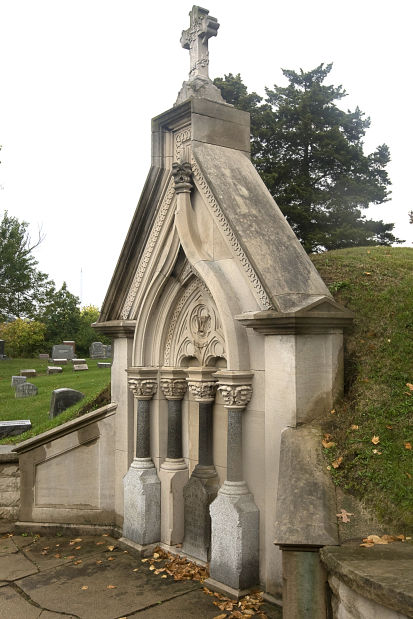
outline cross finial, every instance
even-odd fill
[[[182,47],[190,50],[190,66],[189,79],[192,80],[199,76],[209,78],[208,71],[209,60],[208,45],[208,39],[213,36],[216,36],[219,24],[216,18],[209,16],[209,11],[198,6],[194,5],[190,13],[190,28],[182,32],[181,41]]]

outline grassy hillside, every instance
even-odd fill
[[[336,483],[373,507],[383,521],[413,526],[413,256],[413,248],[368,247],[333,251],[311,257],[335,299],[355,312],[354,328],[345,337],[345,396],[323,423],[327,436],[325,454],[330,463],[332,476]]]
[[[109,392],[104,397],[99,397],[102,391],[106,389],[110,380],[110,368],[101,369],[97,367],[97,361],[87,359],[89,371],[74,372],[71,363],[63,367],[63,373],[54,375],[47,375],[47,362],[36,359],[13,359],[11,360],[0,361],[0,421],[22,419],[30,419],[32,424],[32,430],[16,437],[10,437],[2,440],[1,443],[16,443],[38,434],[76,417],[79,413],[93,410],[110,400]],[[62,387],[72,388],[81,391],[86,397],[78,403],[71,407],[54,419],[49,419],[48,415],[52,391]],[[27,380],[38,386],[38,395],[27,398],[15,398],[15,390],[11,386],[11,376],[20,374],[20,370],[26,368],[32,368],[37,370],[37,377]]]

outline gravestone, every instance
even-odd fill
[[[74,371],[83,371],[88,370],[88,365],[85,363],[82,364],[74,365],[73,368]]]
[[[47,374],[49,375],[62,373],[63,371],[62,367],[58,366],[48,366],[47,370]]]
[[[106,345],[105,348],[105,358],[112,358],[112,346],[110,345]]]
[[[38,390],[37,386],[29,382],[25,382],[16,385],[15,396],[17,398],[22,398],[31,397],[37,395],[38,391]]]
[[[53,418],[57,416],[71,406],[75,404],[84,398],[84,394],[79,391],[73,389],[67,388],[61,388],[53,391],[52,393],[49,413],[49,417]]]
[[[16,387],[19,384],[25,383],[27,380],[26,376],[12,376],[11,385],[12,387]]]
[[[5,356],[4,351],[5,341],[0,339],[0,358],[3,358]]]
[[[57,344],[59,345],[54,345],[52,351],[52,355],[51,355],[53,359],[69,359],[69,360],[73,359],[75,355],[74,353],[73,346],[71,345]]]
[[[35,369],[22,369],[24,370],[20,370],[20,376],[22,376],[30,378],[36,377],[37,373]]]
[[[105,350],[105,346],[100,342],[93,342],[90,346],[89,350],[90,354],[90,358],[95,359],[101,358],[105,358],[106,351]]]
[[[74,365],[85,364],[86,362],[86,360],[85,359],[81,359],[75,358],[77,359],[72,359],[72,364]]]
[[[68,361],[67,359],[54,359],[53,357],[53,363],[61,366],[63,365],[67,365]]]
[[[48,361],[49,359],[49,355],[47,354],[39,354],[39,358],[40,360],[44,360]]]
[[[0,421],[0,439],[10,436],[16,436],[21,434],[31,429],[32,427],[30,420],[14,420],[10,421]]]
[[[111,367],[111,363],[107,362],[98,362],[97,365],[97,367],[102,369],[103,368],[109,368]]]
[[[75,341],[70,340],[70,341],[63,340],[63,345],[67,345],[72,347],[74,355],[75,355],[76,345],[75,346]]]

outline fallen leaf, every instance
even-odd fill
[[[161,577],[161,578],[166,579],[167,577],[166,573],[165,575],[164,573]]]
[[[87,590],[88,588],[88,586],[83,586],[82,585],[81,590]]]
[[[102,534],[103,537],[105,537],[109,536],[109,534]]]
[[[406,383],[406,385],[410,391],[413,391],[413,384],[409,383]]]
[[[155,552],[153,555],[153,557],[154,559],[158,559],[160,557],[159,553]]]
[[[336,410],[334,409],[333,408],[330,412],[330,414],[335,414]]]
[[[373,449],[372,452],[374,454],[378,455],[382,455],[382,452],[378,451],[377,449]]]
[[[337,469],[341,464],[343,460],[343,458],[341,455],[340,457],[336,459],[336,460],[332,462],[332,467],[335,469]]]
[[[410,473],[406,472],[405,471],[406,476],[410,479],[412,478],[412,475]]]
[[[135,572],[139,571],[139,568],[134,568],[133,571]]]
[[[226,619],[227,615],[228,614],[225,613],[218,615],[212,618],[215,619]]]
[[[57,559],[61,558],[61,555],[60,554],[56,554],[55,553],[54,558],[58,558]]]
[[[405,442],[404,445],[405,449],[410,450],[412,449],[412,446],[410,442]]]
[[[324,448],[328,449],[336,445],[336,443],[334,442],[323,440],[322,439],[322,444]]]
[[[331,434],[327,433],[323,433],[325,434],[323,435],[325,440],[329,440],[333,438]]]
[[[379,436],[373,436],[371,440],[371,442],[375,445],[377,445],[380,441]]]
[[[371,272],[363,272],[364,275],[369,275],[367,276],[371,275]]]
[[[69,556],[65,557],[65,558],[70,560],[76,558],[74,557],[76,556],[73,555]]]
[[[81,548],[81,546],[79,546],[75,547],[76,550],[80,550]]]
[[[149,559],[145,558],[140,560],[142,561],[141,562],[145,563],[149,561]]]
[[[83,541],[82,538],[75,538],[73,541],[76,543]]]
[[[150,565],[149,570],[151,571],[155,570],[155,566],[154,565]]]
[[[110,561],[114,561],[115,559],[115,557],[108,557],[108,559],[106,560]]]
[[[350,426],[350,429],[353,430],[358,430],[359,428],[359,426],[354,424]]]
[[[352,513],[347,512],[345,509],[341,509],[339,514],[336,514],[337,518],[342,519],[340,520],[344,523],[350,522],[350,520],[349,516],[354,516],[354,514]]]
[[[98,560],[97,559],[96,564],[100,564],[104,561],[101,560]]]
[[[391,430],[392,428],[393,430],[393,426],[389,425],[386,425],[386,428]]]
[[[113,585],[109,585],[108,584],[107,589],[114,589],[118,587],[114,585]]]
[[[74,562],[74,565],[77,565],[82,563],[82,560],[78,560]]]
[[[375,546],[373,542],[369,543],[365,542],[367,543],[361,543],[360,546],[363,547],[367,547],[367,548]]]
[[[107,548],[109,551],[113,551],[115,547],[116,546],[111,545],[113,546],[107,546]]]
[[[96,545],[102,545],[105,543],[102,541],[98,541],[100,542],[96,542]]]

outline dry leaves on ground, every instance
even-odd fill
[[[183,557],[167,552],[157,547],[152,557],[141,559],[142,563],[149,563],[149,569],[156,575],[162,574],[162,578],[167,575],[173,576],[175,580],[196,580],[202,582],[209,575],[206,567],[197,565]]]
[[[354,516],[354,514],[352,513],[347,512],[345,509],[341,509],[340,512],[341,513],[336,514],[337,518],[341,519],[341,522],[346,523],[350,522],[350,520],[349,516]]]
[[[371,442],[375,445],[377,445],[380,441],[380,440],[379,436],[376,436],[374,435],[371,440]]]
[[[267,619],[267,614],[260,609],[263,603],[263,594],[259,592],[245,596],[239,601],[234,600],[204,587],[203,591],[207,594],[216,598],[212,603],[225,613],[213,617],[216,619],[225,619],[242,619],[255,616],[260,617],[260,619]]]
[[[324,448],[328,449],[336,445],[336,443],[332,441],[331,442],[332,436],[333,435],[326,433],[322,441],[322,444]]]
[[[332,462],[332,467],[335,469],[339,468],[343,460],[343,458],[341,455],[340,457],[336,459],[336,460]]]
[[[405,442],[404,445],[405,449],[410,450],[412,450],[412,446],[410,442]]]
[[[404,542],[411,538],[406,538],[403,534],[395,536],[396,535],[390,535],[384,534],[386,535],[379,536],[372,534],[363,539],[363,543],[360,544],[360,546],[365,547],[371,547],[375,545],[387,544],[395,542]]]

